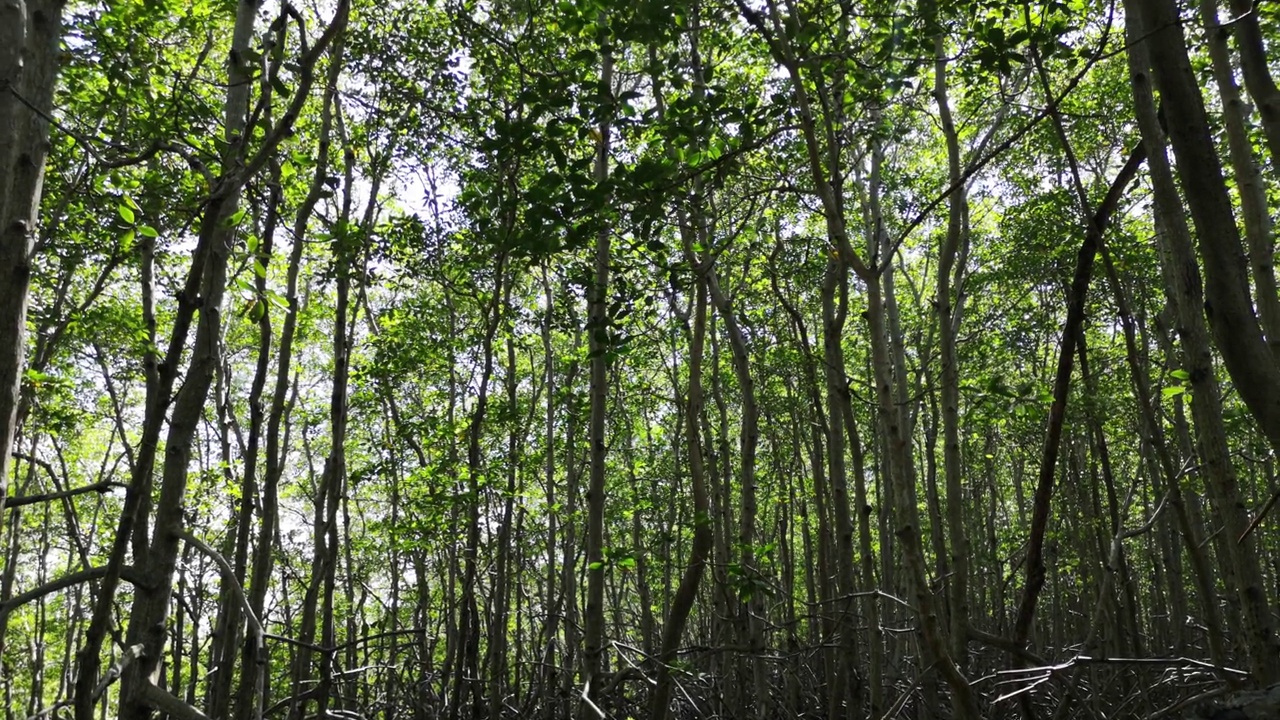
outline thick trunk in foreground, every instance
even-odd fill
[[[31,270],[31,260],[42,193],[50,125],[45,119],[51,112],[61,34],[63,1],[57,0],[0,0],[0,514],[7,494],[7,480],[11,471],[11,452],[16,430],[26,339],[26,320]]]
[[[1258,324],[1250,292],[1245,255],[1199,85],[1193,71],[1175,3],[1171,0],[1134,0],[1128,3],[1129,11],[1140,14],[1145,28],[1153,28],[1144,41],[1153,71],[1155,89],[1159,90],[1166,117],[1168,136],[1177,159],[1177,170],[1196,232],[1204,279],[1204,309],[1217,348],[1238,392],[1274,449],[1280,449],[1280,367],[1275,363]]]

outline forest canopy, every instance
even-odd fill
[[[1280,477],[1280,306],[1273,227],[1280,204],[1280,5],[1248,0],[389,0],[0,0],[0,704],[4,717],[138,720],[640,718],[1280,718]]]

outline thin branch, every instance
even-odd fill
[[[5,504],[5,510],[13,510],[22,506],[55,501],[93,492],[104,493],[114,488],[127,488],[126,484],[116,481],[109,481],[105,480],[87,486],[56,492],[22,496],[9,499]]]
[[[163,689],[147,679],[143,684],[142,693],[143,699],[154,708],[178,720],[211,720],[204,713]]]
[[[218,565],[222,573],[223,579],[242,606],[243,610],[255,636],[258,649],[261,650],[265,633],[261,624],[256,616],[230,563],[217,551],[194,535],[190,530],[185,529],[177,533],[180,537],[210,558]]]
[[[101,566],[72,573],[48,582],[38,587],[15,596],[0,604],[0,624],[4,623],[10,614],[19,607],[48,595],[81,583],[97,580],[102,578],[106,573],[106,566]],[[125,566],[121,572],[121,577],[132,584],[138,586],[143,584],[143,577],[131,566]]]

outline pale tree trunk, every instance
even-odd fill
[[[1130,47],[1132,53],[1149,52],[1133,74],[1134,87],[1149,93],[1148,61],[1154,69],[1155,88],[1160,89],[1168,116],[1169,136],[1179,162],[1178,169],[1199,238],[1205,281],[1203,292],[1189,230],[1181,213],[1170,206],[1162,213],[1167,224],[1160,238],[1165,282],[1178,315],[1178,332],[1193,399],[1191,408],[1209,492],[1226,534],[1222,547],[1234,586],[1227,589],[1238,597],[1244,644],[1256,682],[1269,685],[1280,677],[1280,651],[1253,537],[1247,534],[1248,519],[1223,424],[1221,391],[1215,376],[1206,313],[1235,386],[1275,446],[1277,441],[1268,427],[1273,396],[1280,388],[1245,387],[1247,383],[1267,382],[1270,375],[1280,375],[1262,339],[1249,300],[1237,230],[1199,92],[1172,4],[1161,0],[1129,1],[1129,9],[1150,31],[1145,42]],[[1139,117],[1146,142],[1163,149],[1163,137],[1149,110],[1140,108]],[[1177,198],[1166,190],[1168,204]],[[1171,176],[1160,180],[1171,184]]]
[[[583,652],[582,663],[585,686],[580,714],[582,718],[594,718],[599,714],[598,699],[604,665],[604,590],[605,578],[604,555],[604,526],[606,458],[606,408],[608,396],[608,372],[611,347],[610,340],[609,301],[611,227],[604,217],[599,217],[594,256],[594,277],[588,291],[589,313],[587,328],[590,349],[589,434],[590,463],[587,496],[587,532],[586,536],[587,594],[583,625]],[[599,119],[594,178],[601,188],[608,178],[611,126],[606,116]],[[614,70],[612,50],[602,42],[600,87],[611,96]],[[604,106],[600,113],[609,112]]]
[[[758,408],[745,337],[729,299],[720,288],[714,267],[695,260],[695,266],[705,273],[705,281],[717,313],[724,321],[730,345],[732,362],[742,396],[740,436],[740,510],[738,543],[743,571],[750,582],[760,582],[755,549],[757,531],[756,462],[758,439]],[[765,609],[761,584],[753,588],[741,611],[745,613],[745,641],[752,654],[752,693],[755,697],[757,717],[762,719],[767,712],[768,684],[763,655],[764,651],[763,621]],[[695,230],[695,234],[702,236],[702,242],[705,247],[709,240],[709,233]],[[693,258],[692,248],[688,246],[686,252]],[[706,222],[701,218],[695,217],[694,223]]]
[[[2,520],[21,393],[31,263],[42,192],[49,133],[48,117],[51,113],[61,39],[63,2],[59,0],[0,0],[0,524]]]

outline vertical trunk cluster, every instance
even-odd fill
[[[346,23],[350,4],[340,2],[335,17],[321,36],[298,60],[299,85],[282,117],[255,146],[247,125],[257,63],[251,59],[259,3],[253,0],[238,3],[228,69],[228,87],[224,109],[225,146],[221,175],[214,181],[201,216],[192,264],[178,299],[178,307],[164,360],[153,374],[148,367],[147,405],[131,482],[94,610],[79,654],[74,706],[78,720],[89,720],[93,714],[103,646],[127,548],[132,545],[135,563],[146,582],[137,585],[126,631],[126,647],[137,648],[137,659],[126,667],[121,679],[121,718],[148,718],[156,708],[179,712],[190,707],[161,687],[161,677],[169,613],[182,541],[200,543],[185,527],[184,510],[193,444],[219,358],[222,299],[226,290],[229,255],[240,231],[236,219],[242,189],[252,176],[264,167],[293,126],[312,88],[314,67]],[[169,426],[155,508],[150,503],[159,437],[166,420]],[[180,360],[187,355],[188,330],[199,312],[183,385],[172,395]],[[234,568],[227,568],[222,581],[235,582]]]
[[[1203,266],[1203,282],[1171,173],[1153,173],[1153,184],[1166,188],[1157,195],[1163,269],[1178,319],[1178,334],[1194,400],[1192,414],[1209,493],[1227,538],[1219,545],[1232,581],[1229,589],[1239,604],[1245,645],[1255,679],[1268,684],[1280,677],[1280,655],[1270,603],[1252,537],[1247,534],[1248,518],[1223,424],[1221,391],[1215,376],[1211,347],[1216,346],[1239,394],[1273,447],[1280,450],[1280,366],[1275,363],[1255,315],[1241,240],[1200,91],[1173,0],[1129,0],[1125,8],[1142,22],[1144,41],[1129,48],[1139,59],[1132,76],[1144,140],[1163,154],[1165,137],[1148,100],[1152,85],[1160,94],[1167,122],[1167,134],[1177,158],[1177,173],[1193,223]]]

